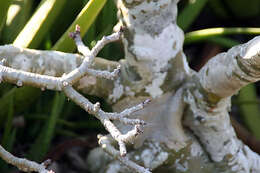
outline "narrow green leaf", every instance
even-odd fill
[[[260,121],[260,113],[259,104],[241,104],[239,107],[241,114],[240,114],[245,122],[246,125],[250,130],[253,134],[255,136],[259,139],[260,139],[260,125],[259,127]],[[238,97],[238,102],[245,102],[258,99],[256,92],[256,88],[255,84],[250,84],[240,90]]]
[[[40,4],[36,11],[23,29],[19,34],[15,40],[13,44],[17,46],[33,48],[37,48],[40,44],[41,42],[44,38],[46,34],[50,29],[56,18],[64,5],[66,1],[67,0],[43,0]]]
[[[1,138],[1,143],[2,147],[4,147],[7,151],[11,152],[13,144],[14,144],[14,138],[16,134],[16,130],[12,130],[12,125],[14,113],[14,97],[13,95],[9,98],[8,102],[9,102],[8,110],[7,119],[5,123],[4,133],[2,139]],[[0,163],[0,171],[5,172],[7,171],[8,167],[6,163],[1,160]]]
[[[14,128],[10,134],[9,138],[8,138],[6,146],[4,147],[7,151],[12,152],[13,146],[15,142],[17,129],[15,127],[15,130]],[[0,172],[8,172],[8,165],[4,160],[0,160]]]
[[[227,11],[227,8],[224,6],[223,1],[217,0],[210,0],[209,3],[209,5],[217,15],[225,19],[229,18],[230,16]]]
[[[76,122],[68,121],[60,118],[57,120],[57,124],[61,125],[59,126],[64,126],[65,128],[69,128],[73,130],[80,129],[103,129],[103,127],[101,123],[97,120],[96,119],[92,120],[91,120]],[[48,121],[48,117],[46,115],[40,114],[35,114],[31,115],[29,114],[30,115],[25,115],[26,118],[29,119],[35,120]]]
[[[52,41],[54,43],[60,38],[70,25],[75,19],[80,12],[83,7],[83,1],[81,0],[67,0],[62,10],[57,18],[53,24],[50,32]]]
[[[13,152],[12,151],[15,141],[17,132],[17,128],[14,128],[11,132],[9,137],[8,140],[6,150],[7,148],[9,152]]]
[[[73,41],[68,35],[69,33],[74,31],[77,24],[81,27],[81,36],[84,36],[87,31],[91,25],[94,21],[96,17],[99,13],[100,11],[103,7],[107,0],[90,0],[85,6],[74,21],[68,29],[63,35],[57,42],[54,46],[53,49],[53,50],[57,50],[65,52],[72,52],[74,51],[76,47],[74,42]]]
[[[102,10],[101,15],[99,17],[100,21],[98,21],[99,23],[100,28],[102,29],[101,31],[104,35],[101,36],[107,35],[111,33],[113,29],[113,27],[117,22],[116,12],[117,10],[113,1],[108,1]],[[110,57],[111,50],[112,44],[110,44],[106,46],[101,50],[100,55],[101,57],[106,58]],[[104,33],[104,29],[106,30]]]
[[[2,142],[1,142],[3,147],[7,149],[7,150],[10,148],[7,148],[8,143],[12,127],[13,116],[14,112],[14,97],[12,94],[11,96],[8,101],[9,101],[9,109],[8,107],[9,111],[8,109],[7,119],[5,123],[4,133],[3,135]]]
[[[210,37],[205,40],[216,44],[221,46],[225,48],[230,48],[239,44],[241,43],[237,41],[226,37],[216,36],[214,37]]]
[[[0,125],[4,125],[3,124],[6,120],[6,114],[8,114],[10,102],[10,98],[14,97],[14,113],[16,114],[22,112],[30,107],[33,102],[39,97],[41,92],[39,89],[31,87],[26,87],[28,86],[19,88],[14,87],[6,93],[0,98]]]
[[[200,41],[205,40],[208,38],[215,36],[219,36],[236,34],[240,34],[255,35],[259,35],[260,33],[260,28],[244,28],[236,27],[228,28],[220,27],[218,28],[212,28],[199,30],[190,32],[185,34],[185,44],[188,44]]]
[[[194,1],[190,1],[186,6],[180,13],[177,19],[177,24],[185,31],[187,30],[194,21],[208,1],[209,0],[196,0]]]
[[[0,8],[0,34],[3,26],[4,26],[6,19],[8,9],[12,1],[13,0],[0,0],[0,5],[1,3]]]
[[[260,1],[258,0],[223,0],[226,5],[236,17],[243,18],[255,17],[259,15],[260,11]]]
[[[49,149],[50,144],[53,137],[54,137],[56,124],[64,104],[65,100],[65,95],[57,92],[54,98],[51,113],[48,120],[42,128],[41,131],[32,147],[28,157],[31,159],[38,161],[40,161],[45,156]]]
[[[2,32],[3,32],[2,37],[3,35],[3,42],[7,44],[8,44],[12,43],[21,31],[30,17],[33,3],[33,0],[13,0],[8,10],[6,21],[5,25]]]

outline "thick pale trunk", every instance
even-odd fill
[[[113,104],[114,111],[121,111],[128,107],[136,105],[148,98],[152,99],[151,103],[144,109],[137,112],[130,117],[143,120],[147,123],[142,129],[136,128],[129,133],[133,126],[117,123],[119,131],[111,121],[111,115],[99,110],[99,104],[92,105],[72,88],[59,81],[64,78],[43,78],[51,81],[55,79],[65,86],[54,85],[56,90],[63,88],[64,92],[83,108],[92,113],[101,121],[123,149],[120,154],[125,155],[125,142],[130,142],[135,145],[129,145],[129,150],[125,157],[121,157],[118,151],[113,148],[111,137],[100,137],[100,144],[109,154],[113,155],[116,159],[109,157],[99,148],[92,151],[88,159],[89,166],[93,172],[132,172],[132,170],[139,172],[150,172],[142,167],[150,168],[154,172],[221,172],[256,173],[260,172],[260,157],[241,142],[237,138],[229,119],[230,97],[246,84],[260,80],[260,59],[259,54],[260,36],[247,43],[233,48],[226,53],[219,54],[211,60],[197,73],[189,68],[182,49],[184,37],[183,32],[176,24],[177,8],[178,0],[115,0],[119,11],[119,24],[124,27],[123,40],[126,58],[118,63],[99,59],[94,61],[92,68],[111,71],[121,64],[121,77],[114,81],[95,77],[90,70],[77,83],[73,83],[73,87],[86,93],[103,97]],[[82,56],[75,54],[69,54],[53,51],[39,51],[19,48],[9,45],[0,47],[0,57],[6,59],[5,66],[34,73],[58,77],[80,67],[83,62]],[[17,78],[11,77],[12,73],[3,73],[9,82],[17,82]],[[131,138],[126,140],[121,133],[130,134]],[[139,130],[145,131],[141,135],[135,136]],[[121,165],[118,160],[125,164],[131,171]],[[35,83],[36,88],[43,85]],[[144,105],[140,104],[138,110]],[[130,121],[127,117],[124,121]],[[121,114],[113,114],[117,116]]]
[[[139,96],[126,97],[122,99],[114,105],[115,110],[123,109],[127,105],[136,103],[144,98],[140,95],[148,95],[153,98],[152,103],[143,110],[138,112],[135,116],[144,120],[149,124],[144,128],[144,133],[137,138],[134,144],[138,149],[129,154],[130,158],[140,164],[160,172],[164,169],[179,172],[184,172],[189,170],[192,172],[205,172],[209,171],[216,172],[260,172],[259,156],[252,151],[238,140],[229,119],[230,97],[246,84],[257,81],[259,73],[257,47],[259,38],[256,38],[252,41],[244,45],[233,48],[226,53],[218,55],[214,58],[198,73],[193,72],[188,66],[182,50],[183,38],[183,33],[176,24],[177,6],[177,1],[171,0],[163,0],[157,1],[141,0],[137,1],[117,0],[117,5],[120,12],[119,18],[121,25],[125,26],[127,30],[124,34],[123,42],[125,47],[125,63],[134,76],[130,84],[139,86],[132,91]],[[112,170],[112,167],[118,167],[117,163],[112,161],[108,172]],[[184,117],[185,130],[183,127],[182,119]],[[165,153],[162,157],[159,153]],[[194,133],[197,138],[193,138]],[[164,168],[159,165],[165,165]],[[156,145],[158,147],[150,147]],[[196,167],[196,164],[201,166]]]

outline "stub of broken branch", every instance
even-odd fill
[[[86,111],[98,118],[113,138],[113,139],[117,141],[119,147],[119,151],[113,148],[112,150],[104,150],[113,155],[117,158],[124,164],[131,169],[148,173],[149,171],[126,158],[122,158],[127,154],[126,143],[133,141],[134,138],[142,132],[142,127],[146,124],[143,120],[129,118],[130,115],[135,112],[144,108],[150,101],[147,100],[133,107],[126,109],[120,113],[110,113],[103,111],[100,107],[100,103],[93,104],[86,98],[74,89],[73,85],[83,77],[88,74],[94,76],[114,80],[120,73],[120,67],[118,67],[112,72],[96,70],[90,68],[94,59],[102,48],[107,44],[120,39],[123,30],[122,29],[118,32],[102,38],[91,50],[86,46],[84,44],[80,36],[80,28],[77,24],[76,31],[70,34],[70,35],[74,40],[78,50],[84,57],[82,64],[77,68],[67,74],[63,74],[61,77],[55,77],[27,72],[11,68],[5,66],[4,61],[0,62],[0,77],[1,81],[13,83],[19,86],[28,85],[37,87],[43,89],[47,88],[47,89],[59,91],[63,91],[68,98],[72,100]],[[9,163],[10,163],[16,166],[20,169],[26,172],[35,171],[41,173],[52,173],[45,169],[45,164],[40,164],[24,159],[17,158],[11,155],[1,147],[0,150],[0,156]],[[125,124],[132,125],[134,128],[123,135],[111,120],[118,120]]]

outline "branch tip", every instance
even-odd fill
[[[6,59],[4,58],[0,61],[0,65],[4,66],[6,62]]]
[[[102,134],[98,134],[97,136],[98,140],[102,138],[104,136]]]
[[[23,82],[20,80],[18,80],[16,84],[19,88],[20,87],[23,85]]]
[[[121,157],[125,157],[127,153],[126,151],[121,151],[123,152],[120,152]]]
[[[77,24],[75,28],[75,32],[76,32],[80,33],[80,26]]]
[[[70,38],[74,39],[78,36],[76,35],[80,35],[80,26],[78,25],[76,25],[75,30],[74,32],[70,32],[69,35]]]
[[[115,75],[119,75],[121,72],[121,66],[119,64],[116,69],[113,71],[117,74]]]
[[[94,112],[96,112],[97,113],[100,109],[100,103],[98,101],[95,105],[94,103]]]
[[[90,69],[93,60],[104,46],[109,43],[119,40],[125,29],[124,27],[120,27],[120,31],[104,37],[99,41],[97,43],[91,51],[89,49],[83,42],[80,35],[80,26],[76,25],[75,31],[68,34],[74,41],[78,50],[85,58],[80,66],[67,74],[64,73],[61,77],[55,77],[18,70],[12,68],[4,65],[6,61],[5,59],[0,60],[0,82],[3,80],[13,83],[20,87],[24,85],[32,85],[36,86],[42,90],[49,89],[60,91],[64,91],[65,95],[88,112],[98,118],[112,136],[112,138],[116,140],[119,146],[119,151],[114,149],[113,152],[119,157],[125,157],[127,153],[126,144],[128,142],[134,141],[134,137],[143,132],[141,126],[146,124],[143,120],[126,118],[131,114],[141,109],[151,101],[149,99],[133,107],[126,109],[120,113],[108,113],[103,111],[100,107],[100,103],[98,102],[94,104],[75,90],[72,86],[83,77],[88,74],[98,77],[103,77],[112,80],[119,76],[121,69],[120,65],[115,68],[113,72]],[[46,169],[45,169],[51,162],[49,159],[40,164],[34,162],[26,161],[24,171],[35,171],[41,173],[55,173]],[[124,134],[116,127],[112,120],[118,120],[133,127],[132,130]],[[103,143],[101,143],[103,148],[110,150],[110,141]],[[35,168],[27,165],[32,163],[37,166]],[[103,139],[103,135],[98,135],[99,140]],[[128,162],[126,157],[123,162]],[[130,168],[133,163],[131,161]],[[138,168],[138,165],[134,166]],[[19,168],[19,166],[15,165]]]
[[[136,132],[135,137],[144,132],[140,127],[140,125],[135,125]]]
[[[143,106],[144,106],[148,105],[151,101],[151,99],[147,99],[143,102]]]
[[[42,163],[40,164],[43,165],[45,167],[49,166],[51,163],[52,162],[51,159],[48,159],[46,160]],[[50,172],[50,171],[49,170],[49,172]]]
[[[123,33],[126,29],[126,27],[122,26],[120,26],[119,33],[120,35],[123,34]]]
[[[69,82],[65,81],[62,82],[63,87],[67,87],[69,84]]]
[[[75,39],[76,35],[75,36],[75,32],[69,32],[69,36],[70,38]]]

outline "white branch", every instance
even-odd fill
[[[17,70],[12,68],[3,66],[3,64],[0,64],[0,72],[1,82],[4,81],[11,83],[16,84],[19,86],[26,85],[34,86],[40,88],[46,88],[48,89],[60,91],[62,88],[60,80],[60,79],[61,78],[44,75],[34,74],[36,73],[25,72],[21,70]]]
[[[148,100],[132,108],[127,109],[121,113],[107,113],[100,109],[99,104],[100,103],[93,104],[87,99],[71,87],[69,86],[68,86],[64,88],[65,95],[72,100],[80,106],[86,111],[98,118],[104,126],[118,143],[119,145],[119,149],[122,156],[126,156],[126,151],[125,142],[131,141],[132,138],[136,136],[142,132],[139,126],[145,124],[142,120],[130,119],[125,120],[124,116],[129,114],[125,114],[125,112],[134,112],[143,109],[144,105],[148,104]],[[135,125],[134,129],[123,135],[118,129],[110,120],[110,119],[122,121],[127,124]]]
[[[79,67],[67,74],[65,74],[61,77],[55,77],[37,74],[32,73],[14,69],[9,67],[4,67],[4,60],[0,64],[0,79],[8,82],[17,84],[19,86],[26,85],[30,85],[35,86],[41,88],[45,88],[54,90],[63,91],[66,95],[68,97],[90,114],[92,114],[101,121],[104,126],[112,136],[118,143],[121,156],[125,156],[127,152],[126,147],[126,143],[132,141],[138,134],[142,133],[141,127],[146,123],[140,120],[125,118],[132,113],[142,109],[150,101],[146,101],[134,107],[127,109],[121,113],[107,113],[103,111],[100,107],[100,103],[92,104],[90,101],[73,89],[72,85],[77,82],[88,73],[96,77],[101,77],[109,79],[113,79],[118,76],[120,71],[120,67],[118,67],[112,72],[103,71],[95,70],[89,68],[92,64],[94,59],[100,50],[107,44],[114,41],[118,40],[122,34],[122,30],[109,36],[102,38],[91,51],[84,45],[80,37],[80,29],[78,25],[75,32],[71,34],[77,45],[78,49],[85,57],[82,63]],[[7,152],[3,150],[1,157],[5,160],[15,165],[20,169],[31,171],[36,171],[40,173],[47,173],[43,167],[44,166],[40,166],[34,162],[21,160],[21,159],[13,157]],[[118,129],[110,120],[118,120],[127,124],[134,125],[134,129],[123,135]],[[131,161],[128,167],[132,166],[136,167],[136,164],[132,164]],[[126,159],[118,159],[125,163]]]
[[[112,72],[104,71],[89,69],[87,70],[87,74],[95,76],[99,76],[107,79],[113,80],[117,77],[119,76],[120,70],[120,65]]]
[[[81,78],[86,75],[90,66],[91,65],[92,65],[94,59],[102,48],[107,44],[118,40],[119,39],[120,39],[122,33],[122,29],[118,32],[102,38],[102,40],[98,41],[98,42],[93,48],[90,52],[91,53],[86,53],[86,51],[84,51],[88,48],[81,48],[83,47],[83,43],[78,41],[78,36],[76,36],[80,34],[79,26],[76,27],[77,31],[74,33],[70,35],[74,36],[72,38],[76,39],[76,44],[77,44],[78,50],[80,50],[84,49],[83,52],[86,55],[82,63],[79,67],[63,77],[63,79],[66,83],[67,84],[73,85],[76,82]],[[96,76],[101,75],[103,74],[101,73],[97,73]],[[111,75],[113,79],[114,74],[111,74]],[[109,74],[105,74],[105,77],[109,76],[107,75]],[[100,76],[98,77],[102,77],[104,76]],[[111,78],[110,76],[107,78]]]
[[[260,156],[254,152],[245,145],[238,139],[234,130],[230,122],[229,114],[228,113],[230,105],[230,98],[221,99],[214,103],[209,101],[208,94],[202,89],[200,85],[193,84],[195,85],[191,85],[186,94],[185,99],[189,106],[188,111],[188,115],[185,115],[185,123],[192,131],[196,135],[208,154],[211,159],[216,165],[216,167],[220,166],[224,170],[228,172],[245,173],[256,173],[260,172]]]
[[[55,173],[52,171],[48,171],[46,168],[45,162],[44,162],[41,164],[35,163],[37,162],[30,161],[26,159],[22,158],[19,158],[14,156],[10,153],[7,151],[0,145],[0,157],[8,163],[13,165],[17,167],[20,170],[26,172],[30,172],[34,171],[40,173]]]
[[[250,83],[258,81],[260,78],[260,38],[259,36],[251,40],[247,43],[232,48],[226,53],[222,53],[213,58],[200,70],[199,74],[199,79],[202,86],[207,92],[212,93],[221,98],[231,96],[244,86]]]
[[[102,136],[100,135],[98,136],[99,140],[99,144],[108,154],[122,162],[122,163],[130,169],[138,173],[152,173],[148,170],[150,169],[147,169],[138,165],[130,160],[126,157],[121,157],[119,153],[112,145],[107,136]]]
[[[78,52],[82,53],[85,57],[86,57],[91,54],[90,51],[90,50],[83,42],[80,35],[80,27],[81,26],[77,25],[76,26],[75,32],[71,32],[69,35],[74,40],[76,45],[77,45]]]

